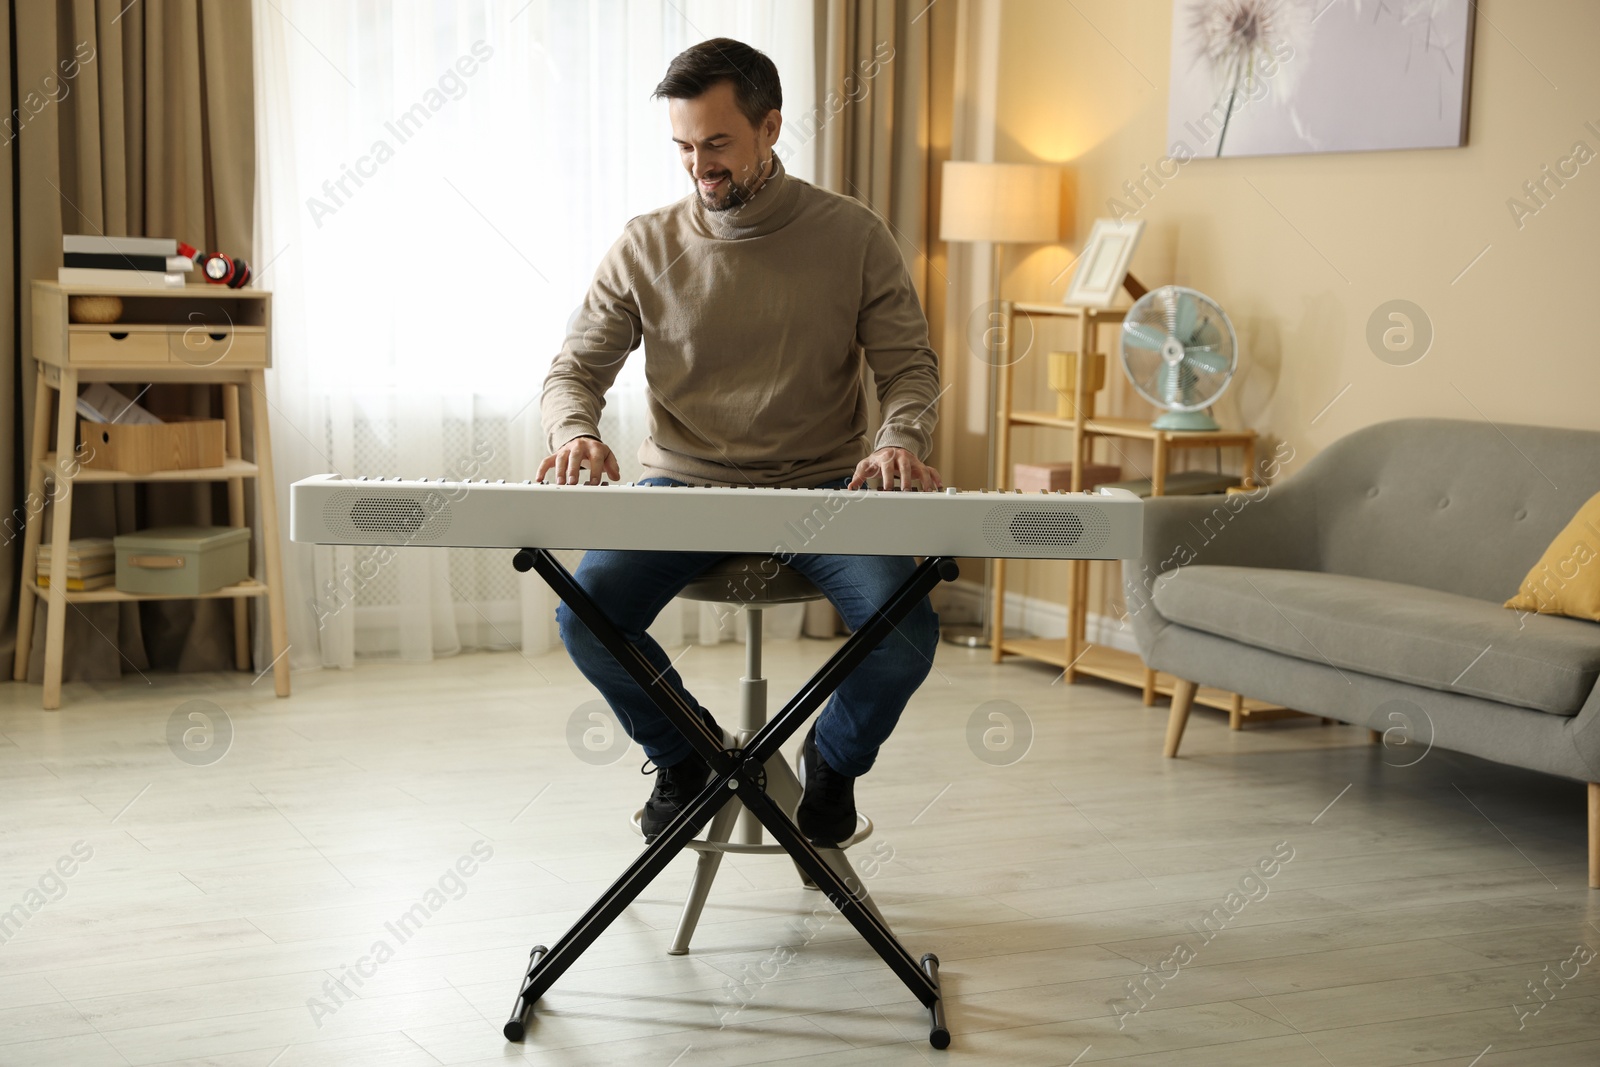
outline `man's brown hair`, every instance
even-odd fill
[[[651,98],[690,99],[697,97],[719,82],[732,82],[738,107],[753,127],[758,126],[770,111],[782,109],[782,90],[777,68],[768,56],[747,44],[728,38],[716,38],[701,42],[680,53],[670,63],[666,74],[653,93]]]

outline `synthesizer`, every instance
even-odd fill
[[[800,554],[954,556],[1029,559],[1130,559],[1141,554],[1143,502],[1130,491],[1102,487],[1093,492],[905,491],[690,486],[564,485],[507,481],[350,477],[328,473],[293,483],[290,496],[291,540],[322,544],[374,546],[650,550],[774,554],[781,559]]]

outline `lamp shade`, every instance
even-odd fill
[[[1062,173],[1059,167],[1040,164],[947,161],[943,164],[940,224],[940,238],[945,241],[984,241],[1002,243],[1030,243],[1053,242],[1060,239]]]

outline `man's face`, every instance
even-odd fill
[[[669,100],[669,116],[674,140],[684,166],[694,180],[700,204],[709,211],[726,211],[748,201],[759,185],[781,126],[781,114],[774,109],[754,128],[737,106],[733,83],[722,80],[695,98]]]

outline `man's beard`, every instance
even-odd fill
[[[748,181],[742,184],[733,179],[730,171],[725,175],[728,179],[728,189],[713,199],[699,187],[698,179],[695,180],[696,193],[700,204],[705,210],[715,213],[725,212],[742,206],[750,201],[758,190],[758,184],[763,180],[759,171]]]

